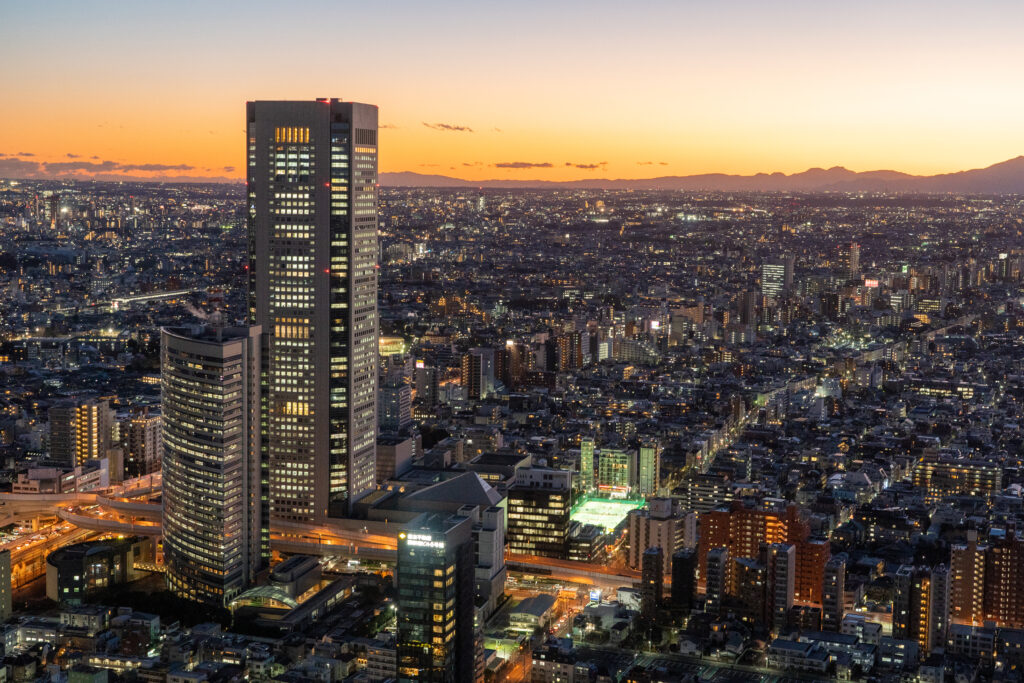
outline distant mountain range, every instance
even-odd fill
[[[380,173],[380,181],[383,186],[395,187],[563,189],[610,189],[707,191],[850,192],[908,192],[913,193],[1024,194],[1024,155],[984,168],[930,176],[917,176],[890,170],[855,172],[839,166],[827,169],[815,168],[789,175],[781,173],[761,173],[754,175],[705,174],[684,176],[665,176],[646,179],[585,179],[569,181],[518,180],[498,180],[470,181],[442,175],[421,174],[413,172]]]

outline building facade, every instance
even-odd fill
[[[269,536],[266,509],[266,470],[261,458],[259,420],[260,393],[259,374],[260,328],[195,328],[166,328],[162,331],[163,513],[164,550],[168,587],[177,594],[195,601],[224,606],[255,581],[258,571],[269,562]]]
[[[270,515],[276,519],[307,522],[350,515],[353,504],[375,487],[374,457],[377,428],[378,317],[377,310],[377,107],[328,99],[312,101],[261,101],[247,103],[249,244],[249,323],[261,326],[266,334],[263,355],[263,446],[270,469]]]

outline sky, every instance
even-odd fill
[[[434,173],[472,179],[640,178],[701,173],[792,172],[838,165],[860,171],[886,169],[928,174],[983,167],[1024,153],[1023,2],[1009,1],[676,0],[672,2],[445,1],[209,1],[1,0],[0,5],[0,175],[243,179],[246,100],[334,97],[380,106],[380,171]]]

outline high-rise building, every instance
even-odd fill
[[[641,580],[641,614],[644,618],[651,619],[656,616],[662,600],[664,581],[664,553],[661,547],[656,546],[646,549],[642,555]]]
[[[733,501],[727,509],[718,508],[703,514],[700,519],[701,529],[698,547],[702,578],[704,573],[705,557],[710,549],[722,546],[728,547],[731,558],[759,558],[761,544],[786,543],[792,544],[796,547],[794,600],[805,605],[820,606],[825,564],[829,558],[829,543],[809,538],[809,526],[801,517],[799,507],[791,503],[783,509],[748,507],[739,501]]]
[[[845,614],[845,599],[846,555],[840,554],[830,558],[825,566],[822,593],[822,626],[823,630],[838,632],[841,628],[843,618]]]
[[[493,392],[495,376],[495,356],[494,349],[484,348],[472,348],[462,357],[461,370],[461,383],[466,392],[466,399],[474,401],[484,399]]]
[[[654,441],[645,441],[640,444],[638,454],[638,460],[637,493],[644,497],[657,495],[660,484],[660,445]]]
[[[582,437],[580,445],[580,464],[579,469],[581,481],[580,488],[584,493],[588,493],[594,489],[595,485],[595,465],[594,461],[595,445],[595,440],[591,437]]]
[[[393,376],[389,376],[382,381],[380,389],[379,412],[379,426],[382,432],[400,432],[412,424],[412,388],[406,383],[399,381]]]
[[[152,414],[147,407],[133,414],[121,423],[121,435],[124,451],[125,474],[129,477],[137,477],[160,470],[162,453],[162,419],[159,413]]]
[[[672,554],[672,574],[671,603],[673,608],[687,613],[692,608],[696,595],[697,555],[696,550],[692,548],[684,548]]]
[[[765,545],[762,551],[763,563],[766,569],[767,587],[766,606],[768,610],[770,628],[777,633],[785,628],[790,610],[793,606],[796,581],[796,549],[794,545],[786,543],[776,543]]]
[[[636,477],[636,452],[617,449],[610,449],[604,448],[595,452],[597,463],[597,488],[607,495],[615,497],[627,497],[634,486]]]
[[[50,458],[56,462],[72,467],[80,466],[89,460],[97,460],[106,458],[111,446],[111,437],[113,426],[113,414],[106,400],[91,399],[82,401],[65,401],[52,406],[48,413],[50,428]]]
[[[417,518],[399,533],[397,568],[397,681],[402,682],[458,683],[474,681],[476,677],[474,661],[474,559],[473,522],[471,518],[456,515],[448,517],[439,513],[427,513]]]
[[[705,596],[705,612],[714,615],[719,613],[731,587],[730,576],[730,561],[728,547],[717,547],[709,550],[705,557],[705,569],[704,574],[706,587]]]
[[[627,516],[628,542],[627,564],[632,568],[639,570],[643,554],[649,547],[661,547],[664,552],[665,565],[663,571],[667,574],[671,569],[671,559],[677,549],[694,547],[696,543],[696,514],[692,511],[674,512],[672,498],[651,498],[646,507],[630,511]]]
[[[224,606],[255,581],[257,574],[269,561],[269,536],[266,503],[266,475],[260,448],[260,328],[164,328],[161,341],[163,440],[163,545],[168,586],[174,593],[195,601]]]
[[[785,262],[775,261],[769,261],[762,264],[761,271],[761,294],[766,297],[779,297],[787,287],[786,282],[787,270]]]
[[[317,101],[256,101],[247,104],[249,249],[249,319],[265,331],[263,358],[262,443],[270,469],[270,509],[272,518],[290,521],[315,521],[349,515],[355,502],[375,487],[374,457],[377,426],[378,319],[377,314],[377,107],[325,98]]]
[[[985,542],[979,542],[976,531],[969,531],[966,543],[953,544],[951,552],[950,583],[950,617],[953,622],[966,625],[980,625],[989,620],[1002,628],[1024,628],[1024,596],[1018,588],[1024,584],[1024,542],[1013,528],[992,530]]]
[[[837,249],[837,264],[839,272],[849,279],[855,279],[860,274],[860,246],[857,242],[841,243]]]
[[[509,552],[565,559],[567,555],[572,495],[572,472],[545,468],[518,468],[515,473],[515,480],[508,493],[508,526],[507,531]]]
[[[947,568],[943,565],[933,567],[915,567],[903,564],[895,575],[892,624],[893,638],[915,641],[923,653],[930,653],[933,648],[944,646],[948,627],[949,605],[949,580]]]

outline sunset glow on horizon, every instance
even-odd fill
[[[1021,3],[852,3],[660,2],[634,6],[629,3],[296,3],[7,3],[1,10],[4,106],[0,108],[0,176],[80,173],[84,176],[242,180],[244,165],[244,116],[246,100],[338,97],[380,106],[382,170],[438,174],[470,179],[638,178],[701,173],[799,172],[816,166],[929,174],[983,167],[1024,153],[1024,93],[1018,84],[1024,50],[1017,35],[1024,19]]]

